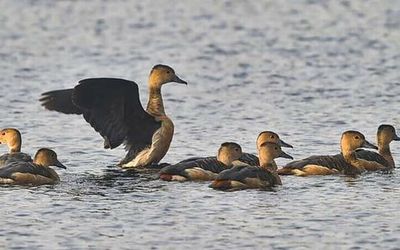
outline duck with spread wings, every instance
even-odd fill
[[[82,80],[72,89],[57,90],[43,93],[40,101],[45,108],[67,114],[82,114],[84,118],[104,139],[104,148],[113,149],[124,143],[128,152],[125,158],[118,164],[124,168],[143,167],[158,163],[164,157],[168,150],[174,133],[174,124],[165,113],[161,90],[163,84],[173,82],[184,84],[188,84],[178,77],[170,66],[156,64],[150,72],[148,84],[149,90],[149,98],[146,111],[142,106],[139,97],[138,85],[132,81],[114,78],[93,78]]]

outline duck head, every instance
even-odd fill
[[[65,169],[67,168],[57,159],[57,155],[53,150],[46,148],[42,148],[38,150],[34,157],[33,163],[40,165],[47,167],[50,166],[54,166]]]
[[[341,141],[341,149],[343,154],[349,153],[359,148],[366,148],[379,149],[374,145],[366,140],[364,135],[361,133],[357,131],[349,130],[350,131],[346,131],[342,134]]]
[[[0,131],[0,144],[6,144],[11,152],[20,152],[21,150],[21,145],[22,141],[20,132],[17,129],[13,128],[5,128]]]
[[[275,159],[280,157],[283,158],[293,159],[293,157],[286,153],[282,150],[280,145],[276,143],[269,142],[265,142],[259,146],[259,154],[260,166],[267,166],[271,164],[274,160]],[[271,170],[275,170],[277,169],[273,169]]]
[[[240,145],[236,143],[232,142],[225,142],[223,143],[222,143],[218,151],[217,159],[221,162],[228,166],[229,166],[233,163],[231,162],[238,160],[242,155],[242,149]]]
[[[258,135],[256,143],[257,145],[257,147],[258,151],[260,147],[263,143],[268,142],[275,143],[279,145],[281,147],[286,147],[293,148],[293,146],[287,143],[280,139],[279,135],[271,131],[263,131]]]
[[[149,80],[150,86],[155,87],[161,87],[164,83],[174,82],[187,85],[187,82],[178,77],[175,72],[172,68],[166,65],[164,65],[158,64],[160,65],[155,65],[152,69],[149,76]]]
[[[385,146],[389,145],[391,141],[400,141],[400,137],[396,134],[395,128],[391,125],[383,124],[378,127],[377,138],[378,146]]]

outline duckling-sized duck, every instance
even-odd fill
[[[396,129],[391,125],[383,124],[378,127],[377,133],[377,137],[378,153],[373,151],[361,149],[356,149],[356,157],[364,160],[377,162],[384,166],[389,170],[395,168],[395,164],[390,148],[390,143],[393,141],[400,141],[400,137],[396,133]],[[372,171],[381,170],[374,168],[370,169],[366,168],[366,170]],[[344,160],[342,154],[334,156]]]
[[[280,157],[292,159],[294,158],[282,151],[280,146],[276,143],[264,142],[259,148],[259,152],[260,166],[239,165],[221,172],[212,183],[210,187],[221,190],[236,190],[254,188],[263,189],[282,184],[280,178],[276,172],[277,168],[274,159]]]
[[[21,152],[21,148],[22,142],[21,134],[17,129],[13,128],[5,128],[0,131],[0,144],[5,144],[7,145],[9,149],[9,153],[4,154],[0,156],[0,167],[2,167],[11,162],[18,161],[28,162],[32,162],[32,159],[30,155]]]
[[[183,181],[194,180],[203,181],[212,180],[216,177],[218,173],[232,166],[232,163],[240,158],[242,154],[242,150],[239,144],[232,142],[226,142],[221,144],[220,149],[219,147],[217,158],[206,158],[202,160],[186,161],[178,163],[174,165],[167,166],[161,169],[159,173],[160,175],[160,179],[167,181]]]
[[[56,166],[62,168],[66,168],[57,158],[57,154],[52,150],[46,148],[42,148],[37,151],[34,158],[33,162],[11,162],[4,167],[0,169],[0,184],[6,184],[29,185],[36,185],[53,184],[58,183],[60,179],[57,173],[51,168],[48,166]]]
[[[376,162],[358,158],[355,151],[360,148],[369,148],[378,149],[376,146],[368,142],[363,134],[357,131],[347,131],[342,134],[340,145],[341,147],[341,153],[344,160],[338,158],[338,157],[327,155],[312,156],[304,159],[290,162],[282,168],[278,170],[278,174],[285,175],[295,175],[299,176],[318,175],[328,175],[340,173],[351,175],[358,174],[368,169],[385,169],[386,167]]]
[[[146,111],[141,105],[139,97],[138,85],[134,82],[122,79],[110,78],[93,78],[82,80],[72,89],[57,90],[43,93],[40,100],[45,108],[67,114],[83,114],[84,119],[104,138],[104,148],[112,149],[124,143],[128,152],[119,165],[126,168],[143,167],[157,163],[164,157],[168,150],[174,134],[174,125],[172,121],[165,113],[161,90],[162,85],[171,82],[183,84],[188,84],[178,77],[173,69],[166,65],[155,65],[151,71],[148,79],[149,97]]]

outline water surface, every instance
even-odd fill
[[[142,103],[147,101],[146,80],[152,65],[163,63],[174,67],[178,75],[189,82],[188,87],[171,84],[163,88],[166,110],[175,123],[175,137],[164,162],[174,162],[191,156],[214,155],[220,143],[233,140],[241,144],[246,152],[255,152],[255,139],[261,130],[274,130],[295,147],[286,151],[296,158],[322,153],[338,153],[340,135],[344,130],[359,129],[373,142],[378,124],[389,123],[400,129],[399,107],[400,93],[400,2],[395,0],[369,1],[213,1],[209,0],[181,1],[95,1],[4,1],[0,2],[0,127],[18,127],[23,134],[23,151],[33,154],[39,147],[46,146],[55,149],[68,169],[59,171],[62,181],[59,185],[36,187],[5,187],[1,189],[0,247],[10,249],[185,249],[189,247],[196,249],[254,248],[259,249],[400,249],[400,175],[398,171],[388,175],[371,174],[353,178],[337,176],[303,178],[283,177],[283,186],[271,192],[253,190],[226,193],[212,190],[202,183],[168,183],[157,180],[157,175],[142,173],[122,173],[113,165],[125,155],[122,148],[111,151],[102,149],[102,138],[79,116],[69,116],[43,110],[37,100],[43,91],[72,87],[82,78],[104,76],[131,79],[139,83]],[[397,165],[400,158],[400,145],[393,142],[392,146]]]

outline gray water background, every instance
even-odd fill
[[[172,84],[163,87],[166,112],[174,121],[176,130],[172,144],[164,162],[174,162],[193,156],[214,155],[221,141],[237,141],[246,152],[255,152],[255,138],[261,130],[273,130],[296,148],[285,150],[297,159],[314,154],[330,154],[339,152],[339,137],[344,130],[358,129],[374,142],[378,124],[389,123],[400,129],[399,107],[400,95],[400,1],[393,0],[339,1],[295,0],[275,1],[217,1],[205,0],[183,1],[152,0],[136,1],[56,1],[0,0],[0,127],[18,127],[23,135],[23,151],[33,154],[38,148],[45,146],[55,149],[68,170],[57,170],[62,180],[59,185],[35,187],[2,187],[0,191],[0,249],[205,249],[400,249],[400,173],[396,170],[392,175],[369,174],[354,178],[335,176],[303,178],[283,177],[283,186],[271,192],[252,190],[226,193],[212,190],[203,183],[169,183],[160,181],[153,175],[141,173],[127,175],[112,166],[126,154],[122,148],[111,151],[102,149],[102,138],[79,116],[71,116],[45,111],[37,101],[41,93],[49,90],[72,87],[82,78],[105,76],[132,79],[139,84],[142,103],[147,101],[147,76],[152,66],[159,63],[172,65],[180,77],[189,82],[188,87]],[[394,141],[392,148],[396,163],[400,164],[400,145]],[[278,160],[283,165],[287,160]]]

